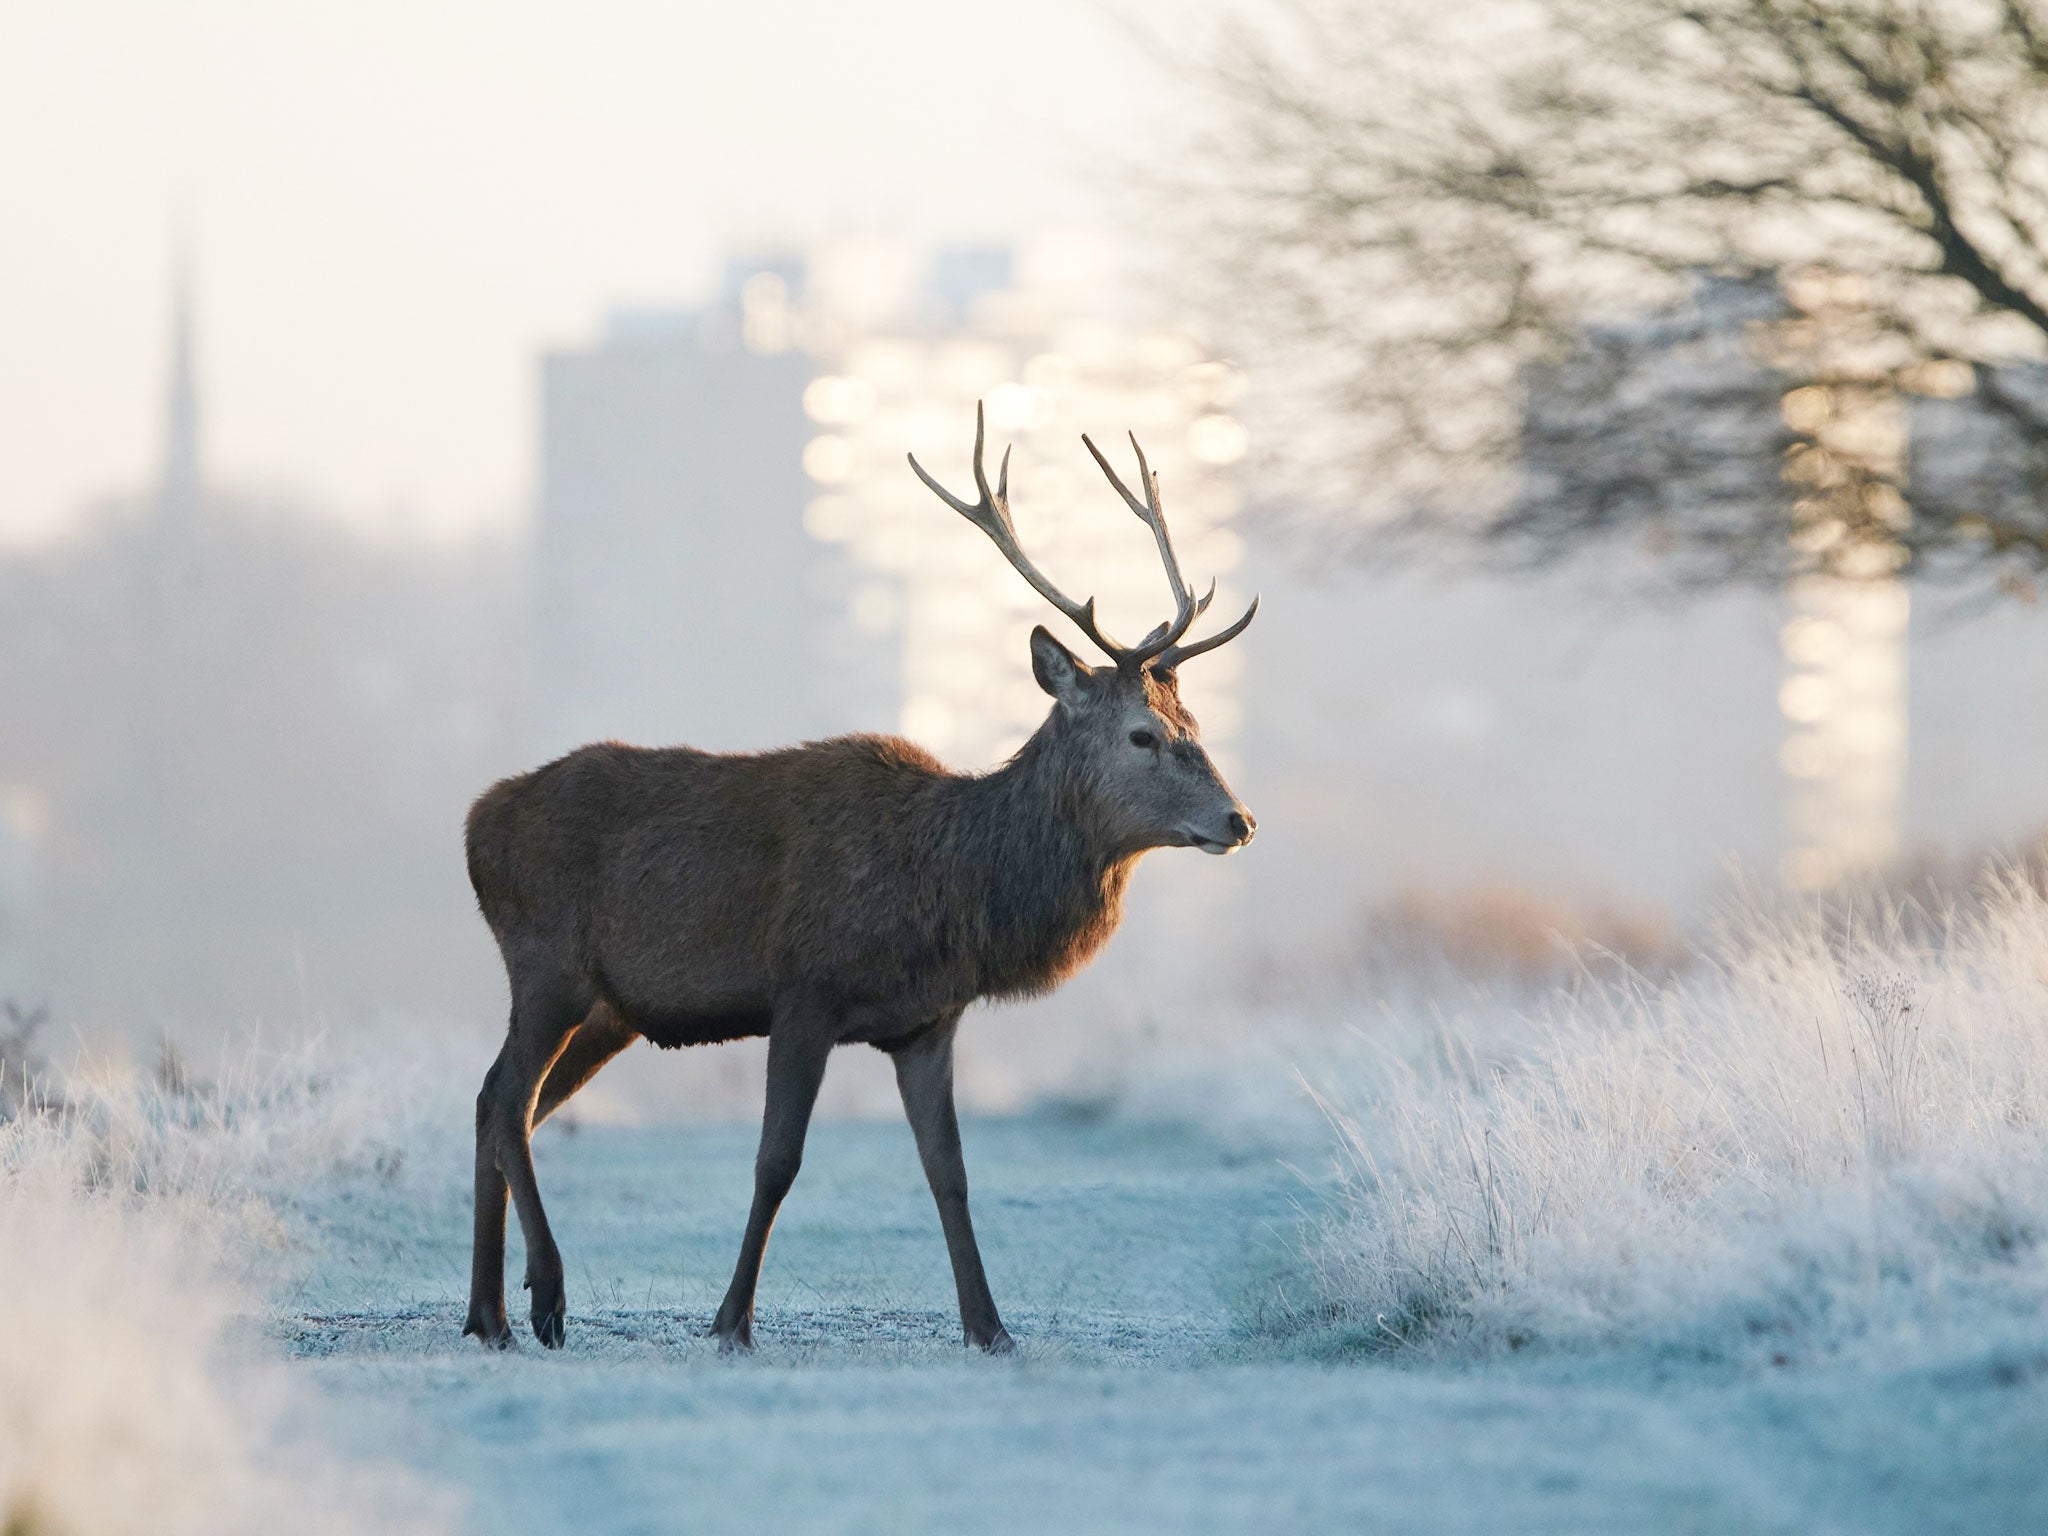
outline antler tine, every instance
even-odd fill
[[[1006,445],[995,490],[991,491],[984,473],[985,411],[979,402],[972,470],[980,501],[969,504],[948,492],[909,454],[909,465],[927,488],[986,534],[1013,567],[1039,595],[1080,628],[1087,637],[1121,667],[1132,652],[1104,632],[1096,621],[1094,597],[1078,604],[1065,595],[1025,555],[1017,539],[1007,503],[1007,479],[1011,448]]]
[[[1193,621],[1209,609],[1217,592],[1215,581],[1198,600],[1185,583],[1164,517],[1157,475],[1152,472],[1134,433],[1130,437],[1147,493],[1143,501],[1132,493],[1088,436],[1082,441],[1126,504],[1153,532],[1176,605],[1175,617],[1158,625],[1135,646],[1124,646],[1108,635],[1096,621],[1094,597],[1078,604],[1060,591],[1024,553],[1017,539],[1007,500],[1011,447],[1005,447],[995,488],[990,488],[985,471],[985,409],[978,403],[972,471],[979,499],[971,504],[947,491],[911,454],[907,460],[920,481],[940,499],[980,529],[1035,591],[1066,617],[1122,669],[1138,669],[1152,662],[1167,672],[1192,657],[1213,649],[1242,633],[1258,611],[1258,598],[1236,622],[1214,635],[1190,645],[1179,643]]]
[[[1152,530],[1177,608],[1174,618],[1135,648],[1130,663],[1142,666],[1178,641],[1213,597],[1213,582],[1209,596],[1197,601],[1184,580],[1165,520],[1157,475],[1151,469],[1134,432],[1128,434],[1147,494],[1142,502],[1131,492],[1086,433],[1082,441],[1121,497],[1134,514]]]
[[[969,503],[953,495],[940,484],[917,461],[914,454],[907,455],[910,466],[923,484],[949,506],[986,531],[992,532],[990,524],[997,514],[997,499],[989,494],[983,469],[984,429],[982,410],[977,406],[977,430],[973,461],[973,474],[982,497],[981,503]],[[1006,491],[1006,475],[1008,452],[1006,448],[1003,477]]]
[[[1159,656],[1157,665],[1170,672],[1188,659],[1214,649],[1239,635],[1250,625],[1259,607],[1259,598],[1255,596],[1245,613],[1235,622],[1213,635],[1189,645],[1169,644]]]

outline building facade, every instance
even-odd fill
[[[817,717],[810,689],[824,625],[815,590],[815,548],[799,522],[806,487],[799,464],[808,430],[800,402],[814,366],[803,352],[747,335],[718,311],[700,315],[619,315],[593,346],[551,353],[542,361],[539,517],[532,547],[531,714],[534,751],[549,756],[588,740],[614,737],[649,744],[684,742],[722,751],[772,746],[810,731]]]
[[[1110,627],[1141,634],[1172,607],[1151,539],[1101,478],[1079,439],[1087,431],[1135,473],[1125,432],[1135,432],[1160,476],[1182,563],[1191,580],[1222,579],[1221,613],[1242,554],[1232,473],[1245,436],[1228,410],[1240,381],[1184,335],[1129,326],[1099,312],[1057,263],[999,250],[944,251],[921,265],[900,249],[872,242],[732,265],[719,298],[700,312],[616,316],[595,345],[552,353],[543,362],[543,466],[534,559],[537,717],[553,745],[611,735],[732,750],[855,728],[901,730],[963,768],[988,768],[1015,749],[1044,715],[1023,644],[1034,623],[1062,624],[978,534],[916,482],[904,456],[965,485],[977,402],[988,409],[991,473],[1005,443],[1013,443],[1013,507],[1028,547],[1068,590],[1095,594]],[[1189,683],[1214,734],[1232,736],[1239,661],[1224,649]]]

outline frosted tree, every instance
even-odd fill
[[[2023,0],[1536,0],[1472,10],[1395,0],[1301,0],[1230,28],[1197,77],[1214,101],[1181,205],[1202,208],[1199,244],[1225,326],[1288,391],[1267,409],[1277,459],[1312,466],[1312,488],[1375,531],[1455,531],[1513,562],[1545,562],[1598,542],[1649,546],[1690,582],[1779,581],[1806,572],[1856,577],[1902,573],[2025,589],[2048,563],[2048,260],[2048,8]]]

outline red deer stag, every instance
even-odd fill
[[[1255,823],[1208,758],[1177,689],[1177,667],[1244,631],[1258,606],[1205,640],[1182,642],[1215,593],[1196,599],[1180,573],[1153,475],[1137,450],[1144,499],[1132,494],[1091,441],[1084,444],[1156,541],[1177,611],[1134,646],[1112,640],[1087,602],[1069,600],[1020,549],[1007,502],[1007,449],[995,489],[986,481],[980,412],[972,465],[978,501],[956,499],[910,459],[922,482],[989,537],[1017,572],[1110,659],[1090,667],[1040,626],[1029,637],[1034,678],[1055,702],[1044,723],[1007,764],[984,775],[958,775],[903,738],[861,735],[749,756],[595,743],[485,791],[467,817],[469,878],[502,954],[512,993],[509,1032],[477,1099],[473,1267],[466,1333],[508,1347],[503,1276],[508,1191],[525,1236],[532,1328],[544,1346],[560,1346],[565,1328],[563,1265],[537,1187],[529,1133],[637,1036],[668,1047],[768,1036],[767,1088],[753,1199],[736,1270],[712,1327],[724,1350],[751,1348],[756,1283],[776,1212],[797,1175],[812,1108],[833,1047],[860,1041],[889,1053],[949,1247],[966,1341],[991,1352],[1011,1349],[974,1238],[952,1085],[955,1027],[972,1001],[1046,993],[1089,960],[1114,931],[1133,861],[1150,849],[1183,845],[1223,855],[1251,841]]]

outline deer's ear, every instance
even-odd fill
[[[1063,704],[1076,707],[1085,701],[1092,671],[1041,625],[1034,628],[1030,638],[1034,678],[1044,691]]]

